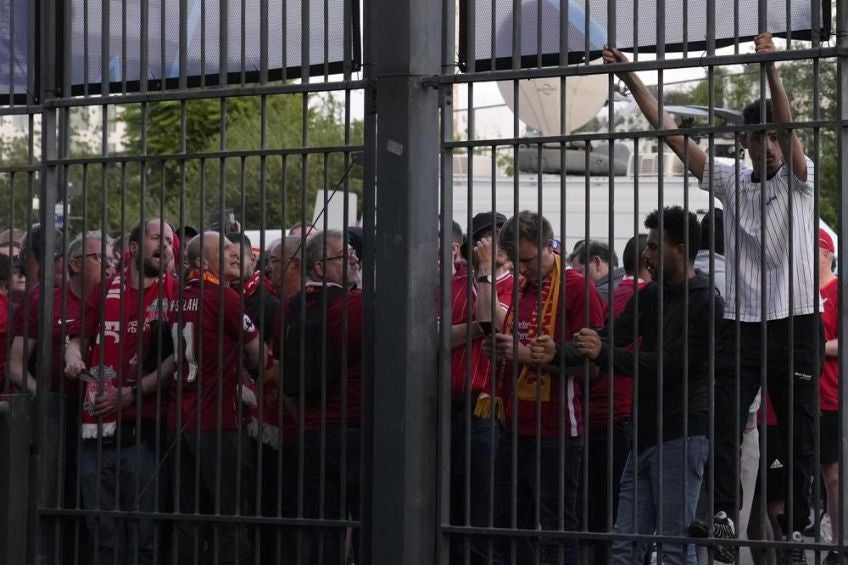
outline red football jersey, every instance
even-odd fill
[[[177,424],[177,410],[181,410],[181,429],[188,431],[200,430],[237,429],[240,425],[238,407],[240,401],[239,382],[242,369],[239,343],[246,344],[259,337],[258,329],[247,314],[242,311],[240,297],[233,289],[221,287],[214,276],[205,275],[203,282],[198,278],[187,281],[181,302],[177,301],[172,308],[170,318],[180,385],[171,386],[169,390],[171,399],[168,423],[173,430]],[[221,415],[218,421],[219,404]],[[179,397],[181,404],[176,405]]]
[[[601,374],[592,382],[589,401],[589,424],[591,430],[606,430],[608,425],[610,387],[608,374]],[[622,420],[630,417],[632,413],[633,379],[631,375],[613,375],[613,423],[617,423]],[[613,294],[613,316],[618,317],[637,290],[642,288],[648,283],[630,276],[625,276]],[[633,348],[631,343],[627,349]]]
[[[116,340],[120,347],[120,379],[125,387],[143,377],[143,359],[154,347],[150,322],[158,318],[160,312],[166,313],[176,296],[176,280],[167,274],[152,286],[143,290],[142,302],[139,306],[139,290],[124,282],[121,292],[116,293],[112,291],[114,280],[122,275],[120,273],[97,284],[89,291],[85,306],[83,334],[92,343],[99,342],[102,336],[105,340]],[[159,417],[156,395],[151,393],[143,396],[141,410],[144,419],[155,419]],[[134,403],[121,411],[123,421],[134,421],[136,417],[136,407]],[[69,336],[73,337],[79,333],[80,323],[68,322]],[[89,367],[95,366],[101,361],[109,365],[109,359],[97,360],[90,356],[86,360]],[[101,309],[103,313],[103,325],[101,325]],[[137,329],[141,320],[141,332]]]
[[[467,290],[468,286],[468,272],[464,270],[453,277],[452,292],[452,324],[460,324],[474,319],[477,296],[476,289],[472,289],[472,299],[469,307]],[[486,392],[491,394],[492,364],[490,358],[483,354],[483,337],[473,342],[470,349],[471,361],[471,388],[474,393]],[[451,381],[452,394],[454,398],[463,398],[465,389],[468,347],[464,345],[453,349],[451,361],[452,370]],[[515,279],[511,272],[506,272],[497,277],[495,284],[495,291],[497,295],[497,300],[501,308],[508,310],[512,303],[513,288]]]
[[[5,387],[6,366],[7,348],[8,348],[7,339],[9,330],[8,317],[8,297],[6,293],[0,293],[0,394],[6,392]]]
[[[583,425],[581,398],[582,383],[572,375],[562,379],[555,377],[550,379],[550,401],[541,403],[541,436],[559,436],[560,419],[563,419],[563,428],[566,437],[576,437],[582,433]],[[604,307],[599,294],[592,283],[588,285],[588,295],[586,295],[585,276],[573,269],[567,269],[564,274],[565,294],[565,305],[564,312],[561,304],[557,309],[557,317],[563,313],[566,318],[566,341],[570,341],[574,333],[585,327],[601,327],[604,323]],[[518,321],[518,338],[520,343],[527,345],[530,323],[538,306],[539,288],[534,284],[526,280],[520,290],[517,315]],[[520,437],[537,436],[536,400],[516,400],[511,394],[507,411],[510,418],[518,417],[518,430]],[[507,388],[511,388],[512,380],[512,370],[507,364],[506,381]],[[557,318],[554,326],[556,330],[554,338],[558,340],[562,322]],[[585,307],[587,300],[589,307],[589,319],[585,319]],[[565,398],[565,405],[560,409],[560,396]],[[561,392],[560,381],[566,389]]]
[[[79,325],[83,309],[83,300],[71,291],[69,287],[53,289],[52,340],[51,392],[59,391],[60,381],[64,373],[65,364],[64,360],[65,346],[70,333],[74,327]],[[12,332],[14,336],[20,336],[35,340],[38,340],[38,326],[40,318],[40,286],[31,289],[26,301],[20,305],[14,316]],[[29,372],[35,377],[35,352],[30,350]],[[66,386],[67,392],[75,391],[77,386]],[[63,306],[63,296],[67,298]]]
[[[838,338],[839,315],[839,289],[838,278],[834,278],[820,290],[822,304],[821,317],[824,328],[824,338],[826,342]],[[839,374],[838,357],[824,356],[820,380],[820,409],[827,411],[837,411],[839,406],[838,378]]]

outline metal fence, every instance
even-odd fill
[[[0,114],[0,186],[0,273],[6,334],[0,405],[0,505],[0,563],[446,563],[841,562],[848,555],[845,499],[844,310],[839,277],[818,295],[828,258],[845,256],[847,2],[624,2],[555,4],[496,0],[157,2],[36,1],[2,3],[9,20],[8,88]],[[572,107],[593,96],[610,101],[590,127],[575,128]],[[534,105],[529,85],[549,97],[539,136],[523,127]],[[676,76],[702,74],[699,97],[681,102]],[[775,50],[750,48],[753,35],[779,31]],[[596,65],[606,44],[629,49],[616,63]],[[752,405],[755,395],[774,404],[774,418]],[[498,87],[513,113],[490,102]],[[657,86],[646,88],[638,77],[651,72]],[[820,217],[828,220],[827,237],[817,237]],[[781,98],[776,77],[792,88]],[[741,104],[762,102],[743,117]]]

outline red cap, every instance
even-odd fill
[[[824,229],[820,228],[819,231],[819,247],[825,249],[831,253],[835,253],[835,247],[832,239],[830,235]]]

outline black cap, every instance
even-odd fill
[[[362,228],[357,226],[352,226],[347,228],[348,242],[355,251],[359,260],[362,261],[363,257],[363,252],[364,236]]]
[[[29,229],[25,238],[25,243],[22,252],[25,254],[32,252],[35,257],[39,257],[41,243],[43,236],[43,231],[42,226],[38,223],[34,223]],[[54,258],[62,257],[63,252],[63,235],[62,231],[54,227],[54,245],[53,254]]]
[[[476,241],[479,233],[491,229],[499,228],[507,222],[506,216],[500,213],[485,212],[483,213],[479,213],[473,217],[471,233],[472,240]]]

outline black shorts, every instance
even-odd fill
[[[822,465],[832,464],[839,461],[839,446],[840,436],[839,413],[836,411],[821,411],[820,416],[820,461]]]

